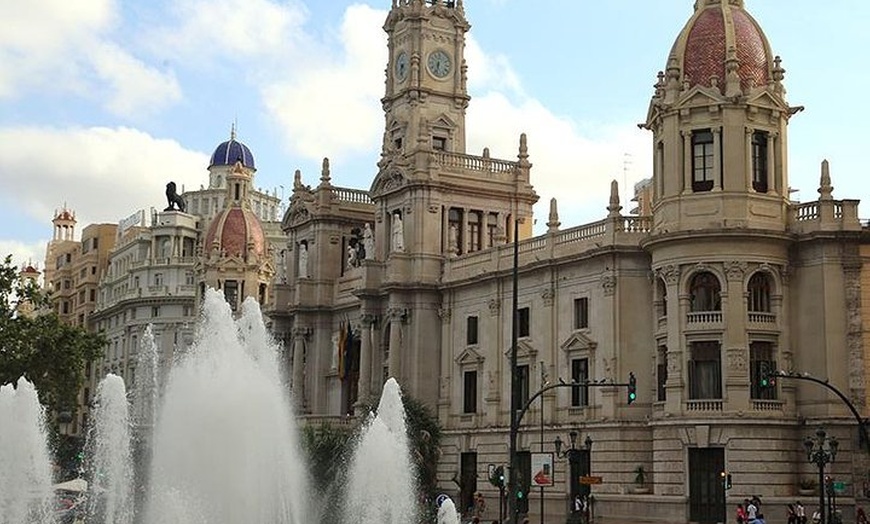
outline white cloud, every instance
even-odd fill
[[[63,130],[37,127],[0,128],[0,172],[21,174],[4,181],[4,194],[0,199],[15,199],[9,203],[35,219],[44,221],[53,216],[54,208],[66,202],[71,209],[76,211],[78,223],[84,225],[103,222],[114,223],[138,209],[165,208],[165,184],[171,180],[188,188],[199,187],[206,179],[207,155],[187,150],[173,140],[159,139],[134,129],[93,127]]]
[[[116,0],[95,0],[83,2],[70,2],[62,0],[35,0],[16,4],[15,9],[4,10],[4,29],[0,34],[0,53],[4,58],[0,63],[0,97],[11,98],[39,91],[54,92],[65,91],[96,100],[106,100],[108,110],[125,117],[133,116],[142,110],[147,113],[179,99],[179,88],[174,76],[151,68],[111,41],[111,33],[118,18]],[[108,82],[107,90],[100,81]]]
[[[4,240],[0,239],[0,259],[4,259],[8,255],[12,255],[12,264],[20,269],[25,266],[31,264],[42,272],[45,255],[45,249],[49,239],[47,238],[40,241],[26,243],[14,240]]]
[[[386,36],[381,28],[386,12],[355,4],[347,9],[340,31],[340,58],[322,56],[314,63],[293,70],[292,78],[278,80],[262,88],[264,104],[283,132],[288,149],[310,158],[330,157],[339,158],[347,154],[368,151],[379,146],[383,125],[383,114],[378,101],[383,94],[384,70],[386,63]]]

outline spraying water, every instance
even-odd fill
[[[404,408],[398,383],[392,378],[385,383],[376,416],[371,419],[362,434],[351,465],[347,497],[347,513],[344,520],[349,524],[405,524],[417,521],[414,491],[415,482],[410,459]]]
[[[150,524],[304,524],[308,515],[304,466],[298,448],[292,409],[277,366],[277,347],[265,332],[258,304],[251,297],[243,303],[241,321],[235,323],[229,306],[219,292],[209,289],[205,296],[202,319],[194,345],[170,373],[154,433],[150,486],[145,521]]]
[[[89,522],[112,524],[130,524],[133,516],[133,500],[132,496],[133,474],[130,421],[125,385],[122,377],[109,373],[100,383],[97,390],[94,423],[89,432],[87,446],[91,463],[91,496],[89,502]]]
[[[17,389],[10,384],[0,386],[0,524],[48,524],[53,522],[51,505],[52,501],[51,469],[44,422],[44,411],[39,402],[36,390],[31,383],[22,377],[17,381]]]

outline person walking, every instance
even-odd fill
[[[747,518],[746,511],[742,503],[738,503],[736,510],[736,520],[737,524],[747,524],[746,519]]]
[[[797,522],[797,524],[806,524],[807,520],[805,509],[801,502],[797,501],[795,504],[795,511]]]

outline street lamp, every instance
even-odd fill
[[[839,448],[839,443],[835,437],[827,437],[824,429],[820,428],[816,431],[815,438],[807,436],[804,441],[804,445],[809,463],[817,464],[819,471],[819,502],[820,524],[825,524],[826,520],[825,515],[825,492],[824,488],[825,482],[825,474],[824,476],[825,465],[834,462]]]
[[[593,442],[588,434],[583,442],[584,448],[577,448],[578,431],[572,429],[569,433],[570,447],[563,452],[562,448],[564,443],[558,435],[554,441],[555,455],[560,458],[567,457],[569,462],[570,496],[573,513],[580,509],[584,511],[584,518],[586,523],[590,523],[590,506],[589,495],[591,487],[585,484],[581,485],[578,477],[590,475],[591,469],[591,450]],[[582,508],[575,507],[577,497],[581,497]]]

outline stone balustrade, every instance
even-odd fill
[[[339,202],[353,203],[369,205],[373,204],[370,196],[367,190],[338,187],[335,187],[331,190]]]
[[[483,173],[513,173],[518,166],[517,162],[495,159],[487,157],[447,152],[438,152],[433,154],[434,163],[442,167],[442,168]]]
[[[704,399],[702,400],[688,400],[686,403],[686,412],[721,412],[723,409],[723,400],[719,399]]]

